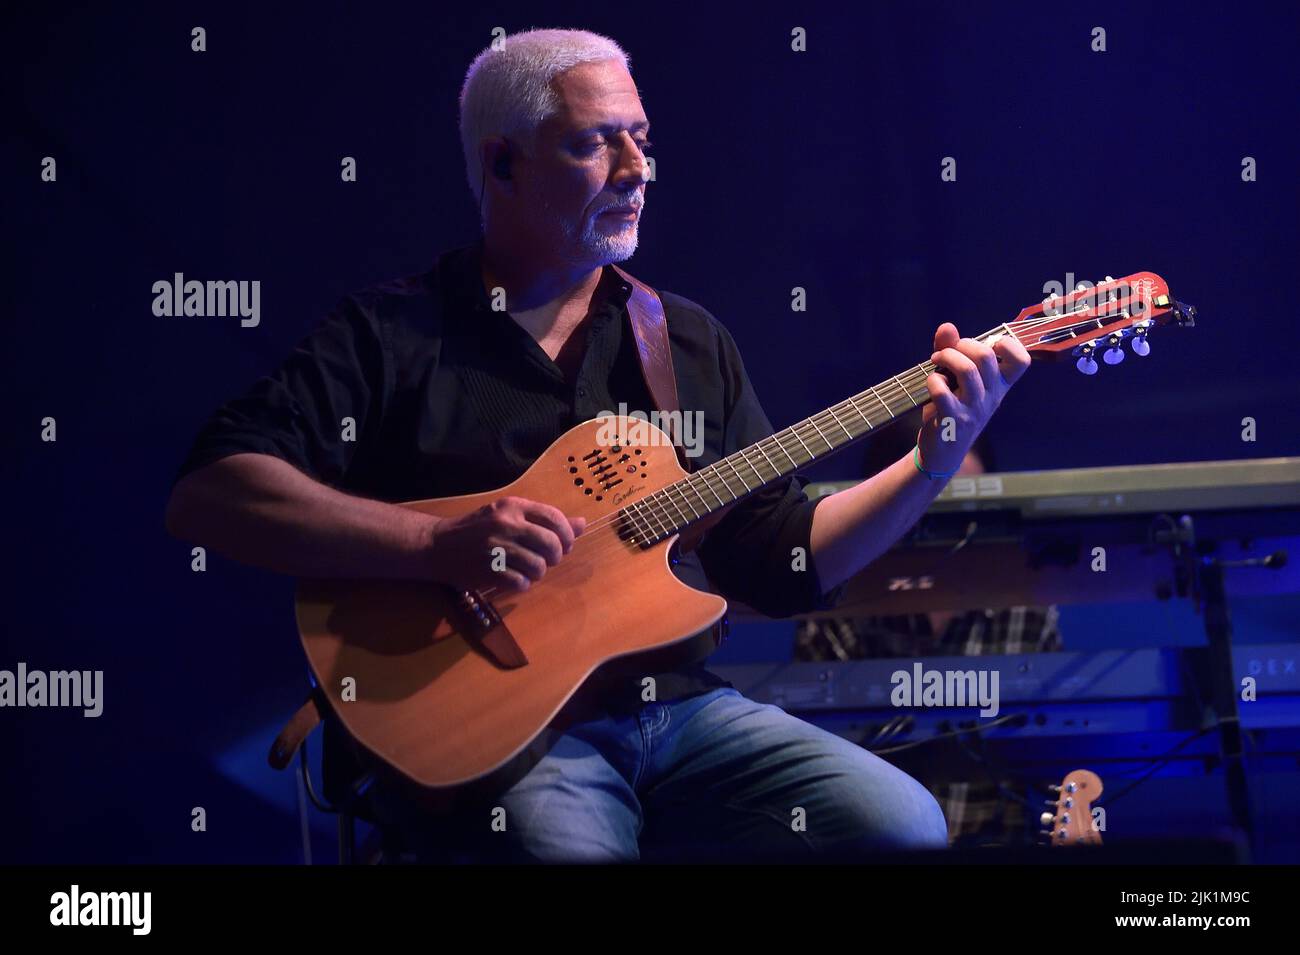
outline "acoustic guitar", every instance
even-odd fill
[[[681,467],[668,435],[639,418],[585,421],[562,435],[517,480],[499,490],[402,504],[442,518],[457,518],[507,495],[542,501],[588,522],[569,554],[524,592],[499,588],[470,593],[420,581],[315,579],[299,581],[295,610],[301,640],[318,685],[346,730],[374,756],[428,793],[506,784],[531,766],[568,722],[578,718],[594,673],[654,673],[678,662],[702,658],[715,648],[708,631],[727,611],[725,599],[680,583],[670,569],[670,548],[718,519],[724,509],[793,472],[840,450],[929,399],[924,381],[936,367],[927,361],[690,474]],[[1017,337],[1036,361],[1070,360],[1086,375],[1125,358],[1124,343],[1137,356],[1149,353],[1148,333],[1162,324],[1192,325],[1196,310],[1173,300],[1164,279],[1148,271],[1045,299],[978,338],[989,344],[1001,336]]]

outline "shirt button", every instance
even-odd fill
[[[584,398],[587,396],[587,392],[585,388],[580,385],[577,390],[577,394],[580,398]]]

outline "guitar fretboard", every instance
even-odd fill
[[[847,447],[876,429],[930,400],[925,380],[937,368],[929,360],[734,453],[622,508],[619,536],[646,548],[679,532],[707,516]],[[1011,333],[1009,328],[1002,326],[979,336],[979,341]]]

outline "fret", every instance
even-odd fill
[[[806,419],[806,422],[810,424],[822,439],[828,446],[828,450],[833,450],[834,446],[825,436],[812,418]]]
[[[782,472],[774,463],[762,447],[762,442],[760,441],[755,444],[754,446],[762,455],[772,469],[775,476],[779,476]]]
[[[631,525],[634,534],[648,536],[650,532],[649,525],[644,520],[636,511],[637,502],[633,502],[623,509]]]
[[[813,461],[816,457],[808,448],[796,430],[792,429],[786,429],[789,430],[807,453],[809,457],[809,462]]]
[[[758,486],[760,487],[773,478],[764,478],[762,474],[748,458],[748,454],[749,448],[744,448],[737,452],[745,463],[753,470],[759,482]]]
[[[719,504],[719,508],[725,506],[726,504],[716,490],[711,480],[706,476],[704,480],[705,486],[713,493]],[[701,475],[707,475],[707,473],[713,471],[713,467],[709,467],[700,472]],[[724,487],[726,486],[724,481]]]
[[[847,429],[835,414],[833,407],[827,409],[827,411],[848,437],[851,442],[854,438],[854,435]]]
[[[672,505],[672,506],[683,520],[683,524],[689,523],[689,519],[686,518],[685,514],[667,492],[669,488],[664,488],[657,492],[652,496],[656,498],[662,495],[664,501]]]
[[[773,435],[770,439],[777,445],[786,456],[791,463],[793,469],[797,469],[799,465],[795,461],[783,444],[777,435]]]
[[[650,510],[646,505],[644,500],[640,500],[636,502],[637,516],[644,528],[647,540],[655,538],[660,531],[656,526],[658,522],[653,520],[653,515]]]
[[[875,387],[868,389],[875,398],[880,402],[890,416],[892,421],[896,416],[888,404],[885,403],[883,399],[881,399]]]
[[[634,542],[642,538],[648,538],[650,532],[648,526],[643,529],[638,517],[632,505],[623,509],[623,513],[626,523],[631,535],[629,539]]]
[[[902,389],[904,394],[911,402],[914,407],[918,406],[918,403],[912,397],[909,391],[905,388],[903,386],[896,375],[893,377],[893,381],[899,385],[900,389]]]
[[[740,495],[735,492],[731,487],[720,466],[726,459],[722,458],[709,469],[716,472],[719,480],[723,485],[732,501],[736,500]]]
[[[693,490],[700,499],[705,509],[706,514],[711,512],[712,508],[699,490],[695,483],[698,472],[687,477],[684,482]]]
[[[855,396],[848,399],[854,411],[866,422],[869,430],[873,430],[875,426],[865,414],[861,410],[857,405]]]
[[[677,481],[664,490],[668,490],[674,488],[678,488],[678,493],[689,508],[697,521],[701,516],[699,512],[695,510],[694,506],[689,500],[680,488],[681,481]]]
[[[654,509],[649,506],[649,498],[645,498],[637,502],[636,506],[642,508],[645,513],[648,513],[650,519],[654,521],[654,524],[659,525],[658,530],[651,535],[655,536],[666,531],[666,528],[659,519]]]
[[[728,464],[739,479],[745,488],[747,493],[751,491],[751,490],[740,473],[735,466],[730,460],[730,456],[722,458],[722,461]]]
[[[632,543],[639,543],[649,539],[650,533],[649,527],[642,521],[631,504],[622,510],[629,535],[627,540]]]

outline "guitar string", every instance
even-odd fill
[[[778,437],[787,431],[803,444],[802,438],[806,437],[810,440],[815,440],[812,433],[807,432],[807,428],[811,427],[820,435],[819,423],[832,430],[837,427],[849,434],[851,441],[863,437],[871,431],[880,426],[872,423],[868,417],[856,407],[857,398],[865,396],[868,392],[863,392],[842,401],[836,405],[790,427],[760,440],[748,448],[741,450],[726,457],[733,457],[739,453],[744,464],[766,483],[774,478],[764,479],[761,473],[745,453],[752,448],[757,449],[780,476],[782,472],[773,465],[771,459],[767,457],[766,449],[760,446],[767,442],[771,442],[791,463],[795,463],[793,458],[789,456],[783,443]],[[895,378],[899,386],[884,385],[871,388],[867,391],[874,393],[878,400],[881,387],[895,389],[891,392],[887,391],[890,401],[897,401],[900,394],[914,404],[915,400],[910,397],[910,393],[918,388],[936,367],[931,363],[927,362],[910,370]],[[733,495],[733,500],[737,498],[728,482],[730,479],[724,476],[720,476],[720,481],[713,481],[715,475],[707,473],[722,463],[724,459],[720,459],[708,468],[702,469],[687,476],[648,495],[647,498],[670,489],[682,483],[691,482],[691,490],[697,490],[695,484],[703,484],[705,489],[716,495],[716,491],[719,486]],[[847,414],[851,411],[868,423],[868,430],[853,436],[839,421],[839,416],[833,412],[841,409]],[[623,516],[621,510],[596,520],[584,530],[590,531],[614,522]],[[665,506],[660,506],[654,516],[674,519],[671,513]],[[692,521],[704,517],[694,511],[694,506],[686,496],[682,494],[683,499],[693,514]],[[686,511],[682,511],[680,505],[665,496],[673,509],[678,511],[681,517],[686,517]],[[980,335],[982,337],[1002,335],[1002,326]],[[811,457],[809,462],[802,464],[796,464],[795,470],[816,460],[819,455],[825,455],[825,451],[815,455],[808,451]],[[828,445],[827,451],[836,450],[836,446],[827,441],[822,434],[822,442]],[[889,404],[881,401],[882,406],[891,413],[891,419],[896,416]],[[1040,343],[1045,339],[1041,339],[1027,343],[1032,347]],[[628,507],[645,502],[646,498],[642,498]],[[744,482],[738,470],[735,475]],[[903,411],[909,410],[906,405],[901,405]],[[802,428],[806,430],[801,434],[797,429]],[[906,385],[902,384],[904,380],[908,381]],[[643,521],[648,527],[649,521]],[[629,515],[635,518],[639,515]]]
[[[836,450],[836,446],[826,439],[818,426],[819,422],[833,432],[836,427],[850,435],[850,441],[860,438],[884,424],[883,420],[878,424],[873,424],[866,414],[856,407],[856,402],[859,397],[866,396],[866,391],[840,402],[836,405],[781,431],[777,432],[762,439],[750,446],[726,456],[708,467],[688,475],[646,496],[662,493],[681,483],[691,482],[693,491],[695,484],[703,484],[706,489],[714,493],[719,486],[736,498],[729,483],[729,478],[721,475],[720,468],[718,475],[710,473],[727,458],[739,455],[744,463],[765,484],[774,478],[765,479],[745,452],[757,448],[776,473],[779,477],[782,471],[776,467],[761,445],[770,442],[795,466],[794,470],[807,465],[828,452]],[[915,366],[894,379],[897,385],[882,385],[867,389],[880,400],[880,390],[885,389],[890,402],[898,403],[902,411],[909,410],[906,404],[899,401],[900,396],[907,399],[908,403],[915,406],[917,402],[909,396],[918,389],[936,368],[932,363],[927,362],[919,366]],[[810,456],[810,460],[798,465],[788,452],[779,436],[788,431],[801,443]],[[852,434],[839,420],[839,416],[834,413],[837,409],[843,410],[846,414],[851,411],[868,424],[868,429],[857,435]],[[811,427],[821,438],[822,442],[827,444],[827,451],[813,454],[802,440],[805,436],[810,441],[815,441],[812,433],[806,430]],[[593,522],[587,529],[593,529],[616,521],[620,516],[619,511]],[[882,400],[881,404],[891,415],[891,420],[897,416],[890,404]],[[687,514],[673,501],[672,506],[684,518]],[[660,516],[672,517],[666,507],[657,512]],[[987,336],[1001,334],[1001,328],[983,334]],[[682,494],[683,500],[687,502],[689,508],[694,512],[694,505]],[[743,478],[737,470],[736,475],[746,487]],[[693,519],[699,519],[705,516],[695,513]],[[644,497],[634,504],[645,502]],[[803,433],[798,432],[800,428],[804,429]],[[713,480],[716,475],[720,480]]]
[[[735,493],[719,468],[717,475],[707,473],[726,462],[750,493],[741,473],[729,459],[737,455],[762,482],[753,490],[760,489],[782,475],[780,470],[772,477],[765,480],[745,452],[757,447],[770,466],[772,462],[760,446],[771,441],[790,461],[795,462],[777,436],[789,432],[811,456],[809,461],[794,468],[804,467],[837,448],[828,441],[817,424],[818,419],[830,418],[820,423],[830,429],[839,428],[851,435],[849,443],[863,437],[885,424],[875,425],[856,406],[856,399],[870,392],[874,394],[883,387],[894,389],[885,393],[892,403],[906,397],[914,408],[929,400],[928,393],[918,402],[910,393],[919,388],[936,368],[931,362],[925,362],[893,378],[896,385],[881,385],[870,388],[812,416],[721,459],[708,467],[669,484],[591,523],[584,528],[583,535],[575,539],[573,547],[584,541],[595,540],[602,545],[600,550],[587,557],[597,557],[625,549],[632,541],[621,538],[589,538],[590,533],[624,521],[630,521],[635,529],[638,521],[656,538],[655,544],[688,528],[690,524],[722,509],[723,504],[702,515],[696,513],[693,518],[687,519],[687,513],[665,493],[682,484],[689,484],[701,500],[706,501],[695,484],[700,483],[720,500],[717,490],[720,486],[731,498],[728,504],[736,502],[744,496]],[[1007,332],[1029,348],[1042,344],[1050,337],[1082,325],[1093,324],[1097,319],[1089,319],[1053,329],[1032,341],[1027,341],[1011,330],[1012,326],[1040,326],[1058,321],[1063,315],[1046,318],[1010,322],[977,336],[977,340],[1002,335]],[[832,411],[846,404],[868,424],[868,429],[854,436]],[[810,427],[827,446],[827,451],[813,455],[802,438],[813,439],[813,433],[800,434],[797,429]],[[501,588],[495,585],[478,592],[484,598],[497,593]],[[647,504],[650,498],[664,494],[664,503]],[[649,515],[628,512],[639,506],[650,511]],[[694,507],[679,488],[678,493],[693,513]],[[881,399],[881,405],[895,417],[892,407]],[[668,509],[668,503],[679,513],[675,518]],[[899,403],[902,414],[912,409]],[[1021,331],[1033,331],[1031,327],[1024,327]],[[652,523],[661,525],[656,529]]]
[[[656,505],[651,509],[646,507],[647,500],[651,497],[674,486],[681,481],[693,481],[692,487],[699,495],[699,489],[696,485],[702,484],[704,489],[713,494],[718,501],[722,501],[722,496],[719,492],[719,488],[726,492],[733,502],[739,499],[741,495],[737,495],[719,470],[716,475],[707,472],[731,456],[726,456],[711,466],[663,487],[630,504],[592,522],[585,527],[582,536],[575,539],[573,547],[586,540],[592,539],[587,536],[593,532],[618,523],[630,517],[634,517],[642,523],[656,536],[668,528],[677,524],[680,519],[685,517],[687,512],[681,510],[681,505],[673,504],[674,508],[680,512],[681,518],[674,518],[670,514],[666,507]],[[910,392],[916,389],[928,376],[928,372],[918,377],[917,371],[923,366],[918,366],[900,376],[896,376],[896,380],[900,378],[899,386],[886,394],[892,404],[897,405],[900,413],[920,404],[910,397]],[[587,556],[598,556],[624,548],[630,542],[617,537],[613,540],[603,537],[599,539],[602,546],[598,554],[592,554]],[[807,445],[803,441],[804,435],[810,440],[814,440],[811,431],[802,436],[795,430],[801,426],[807,429],[810,425],[815,428],[811,418],[783,430],[791,432],[800,443],[807,449]],[[784,432],[779,432],[761,440],[757,445],[770,440],[794,464],[793,459],[777,436]],[[742,449],[741,454],[742,459],[760,480],[760,487],[775,479],[775,477],[764,480],[761,474],[752,461],[742,453],[746,449]],[[749,488],[740,472],[734,465],[730,465],[736,477],[731,480],[739,479],[744,487]],[[649,513],[628,515],[627,511],[639,505]],[[479,592],[485,597],[495,592],[498,588],[494,587]],[[860,434],[853,437],[853,441],[865,435],[875,428],[870,428]],[[891,405],[884,405],[893,417],[897,417]],[[828,444],[827,451],[833,450],[834,446],[823,437],[822,442]],[[904,405],[899,401],[899,397],[907,397],[910,404]],[[870,419],[857,411],[862,418],[870,424]],[[903,381],[911,382],[910,387],[903,387]],[[689,498],[682,494],[682,499],[689,502]],[[827,412],[823,412],[813,418],[824,416]],[[657,531],[653,524],[660,525]],[[706,501],[701,493],[700,500]],[[726,505],[720,505],[716,509]],[[813,455],[814,461],[817,456]],[[844,404],[849,402],[840,402]]]
[[[633,521],[633,528],[636,526],[634,519],[639,521],[653,536],[662,540],[686,529],[695,520],[686,518],[687,513],[665,493],[665,504],[654,502],[651,506],[646,508],[651,513],[628,513],[630,509],[639,505],[645,506],[650,498],[674,488],[683,483],[700,478],[705,488],[717,495],[718,483],[713,480],[715,476],[721,481],[720,486],[728,492],[732,499],[731,503],[745,496],[736,494],[732,489],[727,477],[723,476],[720,469],[716,475],[704,473],[726,461],[742,484],[749,490],[740,472],[728,459],[735,455],[729,455],[708,468],[695,473],[666,486],[629,505],[594,521],[584,529],[583,536],[575,539],[574,546],[583,541],[593,539],[585,536],[593,531],[607,527],[624,520]],[[910,392],[918,387],[935,367],[928,362],[917,366],[900,376],[894,376],[899,385],[896,390],[890,393],[892,401],[897,401],[899,394],[909,399],[915,406],[919,406],[919,402],[912,398]],[[807,445],[802,441],[802,437],[796,429],[802,426],[806,428],[811,426],[822,437],[822,441],[828,445],[827,451],[835,451],[835,446],[829,443],[816,425],[816,420],[830,416],[840,427],[838,418],[828,409],[791,427],[759,441],[752,447],[756,447],[769,440],[778,448],[789,457],[783,444],[777,439],[777,435],[789,432],[807,449]],[[598,541],[602,546],[599,552],[587,556],[597,556],[625,549],[629,545],[635,542],[620,538],[611,539],[603,536]],[[780,470],[771,478],[763,480],[762,475],[744,452],[751,450],[747,448],[735,453],[740,455],[742,462],[750,468],[761,480],[760,488],[781,475]],[[855,401],[858,395],[835,406],[848,405],[870,425],[870,420],[857,409]],[[1031,347],[1041,344],[1048,336],[1044,335],[1033,341],[1026,342],[1013,333],[1014,337]],[[1092,320],[1084,322],[1079,322],[1053,330],[1048,334],[1055,334],[1068,328],[1083,324],[1091,324]],[[982,338],[1001,334],[1005,325],[985,333],[978,338]],[[870,426],[868,430],[850,438],[854,440],[863,437],[879,426]],[[480,592],[485,597],[497,592],[499,588],[493,587]],[[670,504],[678,513],[678,517],[673,517],[666,504]],[[803,465],[797,465],[795,469],[816,460],[818,456],[808,451],[812,459]],[[689,506],[689,499],[678,487],[678,493]],[[904,412],[911,409],[901,404],[900,409]],[[927,394],[921,397],[922,402],[930,400]],[[831,428],[831,421],[823,421],[826,427]],[[702,519],[705,515],[696,514],[694,519]],[[692,482],[691,489],[699,493],[698,489]],[[812,433],[807,433],[808,440],[813,440]],[[652,521],[660,525],[657,529],[653,526]],[[902,381],[909,381],[910,385],[904,385]],[[925,370],[927,365],[931,370]],[[887,410],[892,410],[886,404]],[[827,452],[820,452],[824,456]],[[768,464],[772,463],[769,457]],[[878,390],[873,388],[868,391]],[[792,463],[794,458],[789,458]],[[699,495],[703,501],[703,495]]]

